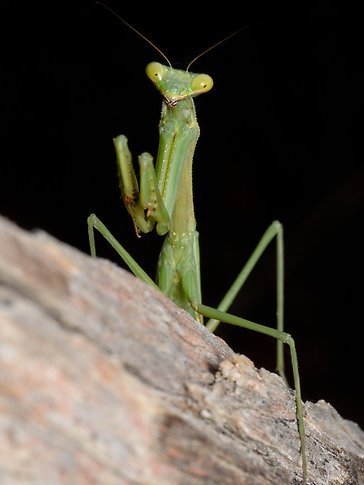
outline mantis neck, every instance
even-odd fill
[[[171,221],[170,233],[175,234],[192,233],[196,228],[196,223],[194,213],[192,187],[192,170],[193,156],[199,133],[199,128],[197,123],[194,104],[192,98],[179,101],[177,105],[169,107],[165,102],[162,107],[162,115],[159,129],[160,133],[160,145],[157,160],[156,169],[160,190]]]

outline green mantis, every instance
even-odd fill
[[[201,298],[199,243],[193,204],[192,181],[192,168],[194,151],[200,132],[197,122],[193,98],[209,91],[213,85],[213,80],[209,75],[174,69],[167,59],[169,66],[154,62],[147,65],[146,74],[163,97],[161,118],[159,126],[159,146],[155,166],[149,152],[139,155],[140,184],[135,174],[126,138],[123,134],[114,139],[121,193],[126,208],[131,217],[138,237],[155,229],[160,236],[165,236],[158,262],[156,283],[151,279],[115,238],[95,214],[91,214],[88,219],[89,242],[92,256],[96,255],[94,229],[100,232],[114,248],[135,275],[147,283],[159,289],[181,307],[191,314],[194,319],[203,324],[205,317],[209,319],[205,326],[214,332],[221,321],[271,336],[277,340],[277,371],[284,378],[283,346],[287,343],[290,352],[296,398],[296,410],[302,457],[303,480],[305,484],[307,472],[303,415],[297,356],[294,339],[283,330],[283,230],[279,221],[274,221],[266,231],[253,253],[216,309],[202,303]],[[226,312],[271,240],[276,240],[277,248],[277,328],[261,325],[230,314]]]

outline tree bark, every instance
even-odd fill
[[[28,233],[1,218],[0,230],[0,484],[219,484],[275,485],[301,484],[300,444],[295,415],[294,395],[278,376],[263,369],[256,369],[248,358],[234,353],[229,347],[160,293],[109,262],[91,258],[41,232]],[[320,401],[315,404],[307,402],[304,407],[308,458],[308,484],[364,484],[364,434],[357,425],[341,418],[329,404]]]

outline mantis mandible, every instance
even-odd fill
[[[155,226],[158,235],[165,237],[158,261],[156,284],[115,238],[95,214],[91,214],[87,219],[91,255],[96,256],[94,229],[98,230],[114,248],[132,272],[143,281],[160,290],[178,305],[191,314],[194,319],[203,324],[205,317],[209,319],[205,326],[214,332],[221,321],[273,337],[277,340],[277,371],[285,381],[283,345],[287,343],[290,353],[296,399],[296,413],[301,449],[303,476],[303,483],[306,483],[307,468],[303,414],[297,356],[294,339],[283,330],[283,229],[280,222],[274,221],[268,228],[245,265],[216,309],[203,304],[201,300],[200,267],[198,237],[194,212],[192,186],[192,167],[194,151],[200,132],[197,122],[193,98],[210,90],[214,84],[210,75],[189,73],[189,67],[201,54],[194,59],[185,70],[174,69],[164,54],[144,36],[123,19],[116,16],[149,43],[164,57],[168,65],[152,62],[146,66],[146,74],[163,97],[161,118],[159,126],[159,145],[155,168],[150,153],[143,153],[139,156],[140,178],[140,188],[132,164],[132,158],[124,135],[117,136],[114,141],[121,192],[125,206],[133,221],[137,236],[152,231]],[[261,325],[226,312],[266,248],[275,238],[277,247],[277,328]]]

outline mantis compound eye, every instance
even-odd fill
[[[154,83],[162,80],[164,73],[164,66],[161,64],[157,62],[150,62],[146,67],[146,73],[149,79]]]
[[[196,94],[207,92],[213,87],[213,80],[209,75],[205,74],[197,74],[193,79],[191,85],[192,91]]]

